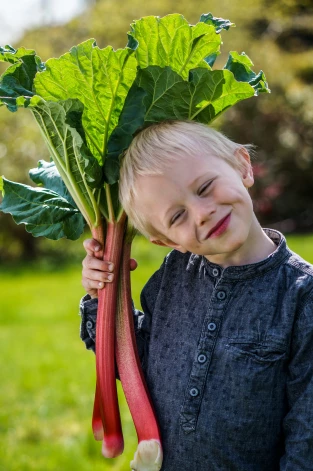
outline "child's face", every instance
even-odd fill
[[[182,154],[180,161],[174,161],[164,175],[138,177],[136,184],[138,191],[138,196],[136,200],[137,209],[143,216],[155,229],[156,233],[162,236],[150,237],[151,241],[160,245],[167,245],[183,252],[189,251],[201,255],[207,256],[221,254],[230,254],[238,249],[247,241],[254,216],[251,198],[247,190],[253,183],[253,175],[247,150],[243,149],[234,156],[245,166],[243,170],[234,169],[227,161],[216,157],[199,154],[193,158]],[[225,222],[211,234],[212,229],[223,220]]]

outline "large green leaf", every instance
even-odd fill
[[[136,50],[136,55],[140,69],[153,65],[164,67],[169,66],[184,78],[187,79],[190,70],[200,66],[208,69],[211,67],[205,62],[205,58],[213,54],[219,54],[221,39],[220,35],[216,33],[215,27],[201,22],[193,26],[188,24],[187,20],[182,15],[176,14],[172,14],[161,18],[154,16],[145,17],[131,24],[131,31],[128,33],[131,40],[128,45],[131,45],[133,40],[138,41],[138,47]]]
[[[75,202],[90,226],[99,222],[99,210],[96,203],[96,190],[101,191],[103,180],[103,176],[102,169],[97,161],[92,155],[84,142],[84,136],[79,133],[76,129],[67,124],[68,122],[73,123],[74,116],[77,123],[79,121],[78,116],[83,114],[83,105],[77,100],[68,99],[57,102],[35,102],[35,106],[31,101],[30,106],[39,125],[42,131],[52,157],[64,182]],[[78,129],[81,130],[81,125],[78,125]]]
[[[25,224],[26,230],[36,236],[43,236],[55,240],[65,237],[75,241],[83,232],[85,222],[78,209],[74,207],[64,198],[52,191],[42,188],[35,188],[25,185],[13,182],[4,178],[2,179],[4,196],[0,208],[5,213],[10,213],[17,224]]]
[[[206,14],[202,14],[199,21],[205,23],[209,25],[213,25],[214,26],[217,33],[220,33],[223,29],[227,30],[231,27],[236,25],[228,20],[222,19],[224,18],[215,17],[210,13]]]
[[[111,134],[108,144],[108,153],[104,164],[105,180],[110,184],[117,182],[119,178],[120,164],[120,156],[123,151],[127,149],[133,139],[133,135],[144,123],[146,108],[144,103],[144,99],[147,95],[146,91],[134,84],[130,90],[125,101],[124,107],[120,116],[118,125]]]
[[[243,52],[239,55],[235,50],[229,53],[228,60],[225,66],[225,69],[229,70],[233,73],[235,78],[239,81],[247,82],[254,88],[256,96],[259,93],[269,93],[270,91],[263,71],[260,71],[257,75],[252,69],[253,63],[249,57]]]
[[[218,70],[212,71],[202,68],[198,68],[190,72],[190,77],[188,82],[183,80],[180,76],[168,67],[164,68],[151,66],[146,69],[140,70],[138,74],[137,84],[147,92],[147,96],[145,100],[147,111],[145,117],[145,123],[158,122],[166,119],[193,120],[207,124],[211,122],[219,115],[228,108],[239,101],[254,95],[255,91],[248,83],[242,82],[237,82],[231,72],[227,70]]]
[[[36,72],[44,68],[44,64],[41,63],[40,59],[33,50],[22,48],[16,50],[9,46],[4,47],[6,48],[0,47],[0,61],[5,61],[13,64],[2,74],[0,82],[0,103],[6,105],[10,111],[16,111],[18,106],[16,99],[21,96],[29,98],[33,96],[33,82]],[[28,105],[29,100],[24,100],[24,106]]]
[[[41,185],[70,201],[72,206],[77,206],[91,228],[100,224],[102,216],[113,217],[121,212],[118,197],[118,182],[121,156],[140,128],[151,123],[171,119],[187,119],[209,124],[225,110],[239,101],[268,90],[265,77],[262,71],[257,74],[251,69],[252,63],[247,56],[232,52],[224,69],[211,71],[215,60],[220,51],[221,38],[219,32],[232,26],[229,20],[214,17],[210,14],[202,15],[199,23],[192,27],[181,14],[173,14],[162,17],[146,17],[134,22],[131,26],[128,45],[125,49],[114,51],[110,46],[100,50],[92,38],[76,46],[58,59],[50,59],[44,65],[34,50],[22,48],[15,50],[10,45],[0,49],[0,60],[11,64],[0,79],[0,105],[5,105],[13,112],[20,106],[29,107],[37,120],[56,167],[51,164],[41,164],[38,169],[31,171],[32,178]],[[59,173],[72,198],[70,198],[57,173]]]
[[[116,126],[128,92],[135,78],[137,63],[132,49],[128,48],[115,51],[109,46],[104,49],[100,49],[92,38],[74,47],[67,53],[57,59],[49,59],[46,63],[46,70],[36,76],[35,83],[36,93],[46,100],[51,101],[57,101],[76,98],[80,100],[84,105],[83,117],[82,121],[88,145],[93,155],[102,163],[107,151],[107,143],[110,135]]]
[[[38,186],[42,186],[46,189],[54,191],[62,197],[69,201],[72,206],[77,207],[72,197],[68,191],[58,171],[54,162],[47,162],[43,160],[39,160],[37,168],[30,169],[29,175],[33,182],[37,184]]]
[[[0,46],[0,62],[3,61],[8,62],[13,64],[21,61],[19,60],[25,56],[30,55],[35,56],[36,52],[33,50],[22,47],[16,50],[12,46],[8,45],[4,46],[4,47]]]

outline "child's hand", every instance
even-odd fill
[[[87,293],[93,298],[98,297],[98,289],[101,289],[105,287],[105,283],[113,281],[114,275],[114,267],[111,262],[102,260],[103,254],[103,249],[99,243],[94,239],[86,239],[83,244],[87,254],[82,263],[83,267],[82,272],[82,284]],[[130,270],[134,270],[137,268],[137,264],[136,260],[132,259],[130,261]]]

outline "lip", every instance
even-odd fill
[[[222,218],[209,232],[206,238],[206,239],[219,236],[221,234],[226,231],[227,228],[229,224],[231,216],[231,213],[229,213],[226,217]]]

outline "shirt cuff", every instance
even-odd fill
[[[98,302],[98,298],[92,298],[87,294],[81,299],[79,307],[79,313],[81,317],[80,333],[80,337],[85,344],[86,348],[95,352],[96,327],[96,323]]]

